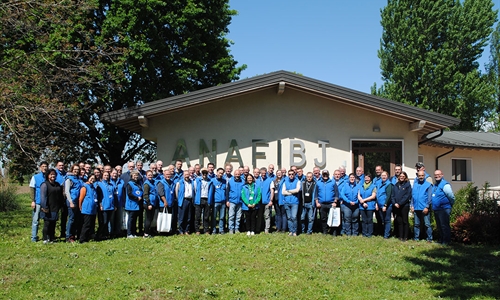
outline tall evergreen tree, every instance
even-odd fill
[[[98,116],[107,111],[136,106],[148,102],[236,80],[245,66],[237,67],[237,63],[229,52],[230,42],[226,37],[227,28],[236,12],[229,9],[228,0],[118,0],[64,0],[55,2],[47,0],[22,1],[3,1],[0,5],[0,144],[13,169],[32,165],[43,156],[61,157],[67,161],[90,160],[116,165],[140,157],[148,159],[155,155],[155,145],[135,134],[101,122]]]
[[[494,131],[500,131],[500,23],[498,23],[496,27],[491,36],[490,53],[490,61],[487,66],[488,76],[490,81],[494,88],[495,94],[496,106],[491,119],[491,124],[490,129]]]
[[[378,53],[381,63],[383,85],[377,90],[375,85],[372,89],[372,93],[391,99],[459,118],[461,122],[456,129],[467,130],[479,130],[488,119],[495,103],[492,87],[486,76],[480,72],[477,60],[482,54],[497,17],[497,12],[493,10],[492,0],[439,0],[388,0],[388,5],[381,10],[383,33],[381,40],[381,47]]]

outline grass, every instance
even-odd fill
[[[208,298],[241,299],[408,299],[448,298],[453,299],[492,299],[500,297],[500,249],[490,246],[460,246],[444,247],[423,242],[410,242],[402,243],[395,239],[384,240],[378,237],[369,239],[360,237],[332,237],[319,235],[291,237],[274,234],[248,237],[242,234],[237,235],[156,237],[152,239],[120,239],[82,244],[59,243],[48,245],[30,242],[30,210],[27,195],[20,195],[23,210],[0,214],[0,298],[23,299],[51,298],[74,299],[204,299]]]

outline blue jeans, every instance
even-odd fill
[[[66,228],[66,238],[68,239],[72,236],[75,238],[79,237],[80,233],[81,225],[81,213],[77,205],[75,203],[75,207],[73,208],[68,207],[68,216]]]
[[[219,203],[215,203],[213,208],[212,225],[213,231],[212,229],[213,235],[217,233],[216,227],[217,221],[217,214],[219,217],[219,233],[224,233],[225,215],[226,202],[220,202]]]
[[[138,216],[139,216],[140,211],[128,211],[129,214],[127,224],[127,236],[134,235],[138,234],[137,233],[137,227],[136,225]]]
[[[386,209],[386,211],[382,213],[383,218],[384,222],[384,238],[389,238],[391,230],[391,221],[392,209],[392,205],[389,205]]]
[[[302,209],[301,219],[302,227],[302,233],[304,233],[311,234],[313,230],[314,216],[314,209],[312,201],[311,203],[304,203]],[[306,227],[306,223],[307,225],[307,230]],[[307,219],[306,221],[306,217],[307,215]]]
[[[363,209],[361,210],[362,222],[362,235],[365,237],[371,237],[373,234],[373,216],[374,210],[367,210]]]
[[[426,215],[425,215],[422,210],[415,210],[414,213],[414,239],[418,241],[420,237],[420,230],[421,220],[423,219],[424,224],[426,228],[427,237],[427,241],[432,241],[433,237],[432,236],[432,230],[430,218],[430,209]]]
[[[358,234],[359,225],[358,221],[359,215],[359,208],[357,207],[352,207],[344,205],[343,206],[342,204],[341,209],[343,213],[343,231],[347,236],[351,236],[352,235],[357,236]]]
[[[436,224],[440,234],[439,242],[446,245],[450,243],[451,241],[451,236],[450,219],[451,209],[442,209],[444,210],[440,210],[434,211],[434,215],[436,220]]]
[[[32,226],[31,241],[36,242],[38,239],[38,235],[37,237],[38,232],[40,216],[41,207],[40,204],[36,204],[36,206],[33,210],[32,215]]]
[[[237,204],[233,203],[230,203],[229,210],[229,214],[228,227],[230,232],[234,232],[239,231],[241,216],[242,214],[241,203]]]
[[[298,204],[284,204],[285,207],[287,218],[289,230],[290,233],[297,233],[297,220]]]

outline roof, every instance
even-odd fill
[[[444,131],[440,137],[433,139],[426,143],[427,144],[432,146],[445,147],[452,148],[450,147],[466,148],[475,149],[500,150],[500,133],[492,132],[484,132],[462,131]]]
[[[111,123],[128,130],[140,133],[141,129],[138,120],[139,115],[148,118],[160,116],[178,110],[236,97],[245,94],[267,89],[277,89],[284,84],[285,88],[284,93],[289,88],[318,96],[323,98],[364,109],[407,121],[411,123],[421,121],[426,121],[424,128],[419,133],[425,134],[461,123],[459,119],[426,110],[402,103],[386,99],[318,80],[286,71],[279,71],[271,73],[257,76],[196,91],[185,94],[149,102],[137,107],[123,109],[101,114],[101,120]]]

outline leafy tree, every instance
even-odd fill
[[[480,73],[477,59],[482,55],[498,13],[493,10],[492,0],[444,0],[440,1],[430,0],[388,0],[387,6],[381,10],[383,31],[380,49],[378,53],[381,63],[383,86],[377,90],[376,85],[372,89],[372,93],[391,99],[459,118],[461,122],[456,129],[469,130],[479,130],[491,116],[495,103],[492,87],[486,75]]]
[[[0,107],[0,143],[4,154],[8,157],[11,169],[30,165],[30,171],[34,163],[42,157],[60,157],[68,161],[87,160],[118,165],[135,158],[152,159],[155,155],[155,143],[141,139],[140,135],[100,122],[99,115],[105,112],[139,105],[143,103],[192,91],[238,79],[245,66],[236,67],[237,63],[229,53],[230,42],[226,38],[227,28],[235,11],[229,9],[228,0],[172,0],[168,1],[150,0],[86,0],[38,1],[5,1],[0,4]]]
[[[498,23],[496,27],[491,36],[490,53],[490,61],[487,66],[488,76],[490,81],[494,88],[495,93],[496,107],[496,112],[491,119],[491,124],[490,129],[494,131],[500,131],[500,23]]]

